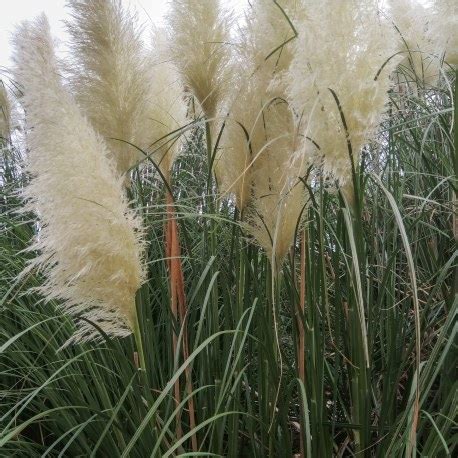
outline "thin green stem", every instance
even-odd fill
[[[145,374],[146,376],[146,366],[145,355],[143,345],[140,325],[138,317],[138,315],[136,312],[135,317],[135,323],[133,331],[138,356],[139,360],[139,367]]]

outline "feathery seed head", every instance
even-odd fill
[[[283,262],[294,240],[296,229],[301,227],[305,213],[304,208],[307,203],[306,193],[303,184],[299,179],[306,174],[301,165],[301,158],[297,156],[282,160],[277,156],[283,156],[291,150],[285,151],[273,147],[271,151],[266,152],[265,156],[252,173],[253,178],[252,191],[252,200],[247,212],[247,223],[245,227],[248,233],[252,235],[260,246],[264,249],[272,265],[278,269]]]
[[[262,73],[268,78],[269,82],[277,75],[281,76],[284,71],[289,68],[293,55],[293,49],[292,44],[295,34],[293,27],[300,13],[298,0],[283,0],[276,3],[270,0],[255,0],[250,13],[247,18],[247,24],[245,32],[248,39],[242,46],[245,54],[252,66],[252,71]]]
[[[443,55],[445,60],[449,65],[458,66],[458,7],[455,0],[435,0],[433,7],[433,12],[431,20],[432,24],[430,36],[435,45],[435,51],[439,56]]]
[[[229,22],[227,14],[222,10],[220,0],[173,0],[170,4],[169,24],[170,30],[169,37],[171,54],[183,79],[184,84],[190,89],[200,104],[206,117],[211,119],[216,115],[217,107],[226,88],[227,78],[227,67],[229,60]]]
[[[171,168],[181,149],[180,132],[175,132],[187,124],[185,95],[177,69],[172,62],[168,61],[167,48],[164,31],[157,29],[153,33],[152,50],[149,59],[149,78],[150,82],[148,111],[145,115],[146,124],[144,129],[149,132],[148,149],[153,152],[153,159],[160,169],[165,178],[169,181]]]
[[[256,160],[257,154],[266,142],[266,134],[263,122],[265,107],[272,114],[280,105],[285,96],[284,87],[275,78],[281,75],[291,62],[291,47],[286,41],[295,34],[283,12],[287,13],[290,21],[295,18],[297,0],[285,0],[280,2],[281,8],[269,0],[255,0],[246,19],[246,24],[240,34],[240,40],[231,61],[235,70],[232,74],[231,89],[226,96],[225,104],[229,113],[224,132],[221,148],[215,166],[215,171],[221,192],[235,194],[238,210],[243,210],[250,200],[251,186],[250,170],[253,166],[252,162]],[[279,135],[290,134],[293,127],[291,115],[288,113],[283,117],[277,114],[275,117]],[[277,108],[267,108],[274,104]]]
[[[419,83],[422,85],[435,85],[438,79],[440,70],[440,61],[438,57],[434,56],[434,46],[429,31],[431,27],[430,21],[431,17],[430,9],[425,8],[416,1],[412,0],[396,0],[390,2],[391,15],[398,37],[398,48],[402,55],[402,59],[399,66],[404,70],[406,81],[409,82]]]
[[[324,172],[338,179],[341,184],[351,178],[350,143],[354,162],[358,163],[361,149],[372,137],[381,120],[388,98],[387,92],[391,85],[390,76],[398,62],[393,56],[397,52],[394,28],[380,16],[376,0],[348,0],[344,1],[328,0],[302,0],[306,13],[298,23],[298,38],[295,43],[295,55],[288,74],[289,86],[289,99],[299,117],[299,131],[303,140],[302,150],[309,159],[323,158]]]
[[[299,223],[305,203],[304,187],[298,178],[305,174],[304,163],[295,154],[297,141],[293,114],[285,98],[284,85],[279,81],[274,83],[274,79],[288,68],[290,61],[286,42],[288,34],[293,35],[291,27],[278,6],[265,0],[259,0],[253,5],[243,36],[245,41],[238,47],[239,53],[236,57],[239,70],[238,81],[233,99],[229,101],[230,112],[223,138],[217,165],[217,173],[223,192],[234,192],[239,210],[245,210],[245,229],[266,252],[273,266],[279,267],[293,242],[296,227]],[[290,13],[294,1],[281,3]]]
[[[119,174],[124,174],[139,161],[144,158],[143,154],[126,142],[132,143],[142,149],[146,148],[143,118],[148,100],[148,78],[146,70],[144,52],[136,16],[123,7],[121,0],[70,0],[68,4],[73,19],[66,24],[71,37],[71,48],[74,61],[72,67],[72,83],[78,101],[94,127],[104,138],[114,159]]]
[[[14,39],[15,76],[24,93],[22,100],[30,129],[26,137],[30,153],[28,168],[33,178],[24,193],[28,203],[25,210],[35,212],[40,220],[40,230],[30,251],[41,253],[32,261],[27,271],[36,267],[42,270],[46,278],[44,285],[39,288],[47,300],[57,299],[62,301],[62,309],[71,316],[79,315],[95,323],[108,334],[122,336],[130,334],[136,320],[135,293],[141,284],[144,273],[142,261],[141,223],[129,207],[125,197],[121,178],[116,173],[103,140],[93,129],[61,82],[46,17],[42,16],[33,22],[25,22],[17,29]],[[70,341],[97,339],[99,335],[95,328],[80,319],[78,329]]]
[[[256,153],[262,146],[264,141],[262,123],[262,105],[263,101],[257,89],[256,81],[250,78],[246,79],[240,78],[234,91],[236,98],[231,102],[230,113],[227,119],[221,142],[221,147],[215,162],[215,172],[218,182],[219,189],[222,194],[235,194],[236,204],[239,210],[243,211],[250,201],[251,187],[251,170],[257,158]]]

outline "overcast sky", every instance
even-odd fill
[[[48,17],[51,27],[53,35],[63,41],[65,38],[62,22],[67,16],[67,10],[65,7],[66,0],[4,0],[1,2],[0,25],[0,67],[9,65],[9,59],[11,51],[10,40],[10,35],[17,23],[23,20],[33,18],[44,11]],[[122,0],[125,4],[134,6],[138,11],[141,20],[146,23],[151,20],[156,24],[161,24],[169,0]],[[223,4],[233,7],[240,12],[248,0],[224,0]]]

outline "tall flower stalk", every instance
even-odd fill
[[[280,402],[283,365],[279,341],[278,316],[277,312],[281,283],[280,270],[293,243],[297,228],[301,225],[306,199],[305,187],[301,180],[306,173],[306,162],[296,154],[298,139],[295,132],[295,118],[286,99],[286,86],[282,78],[291,63],[291,42],[296,34],[292,23],[297,12],[294,1],[281,2],[281,6],[265,0],[253,1],[233,57],[233,90],[228,93],[225,103],[228,113],[221,143],[221,148],[216,159],[216,173],[222,194],[234,194],[237,207],[243,219],[242,224],[245,231],[265,252],[269,261],[268,269],[270,278],[266,292],[268,306],[272,309],[267,313],[269,325],[275,336],[271,351],[278,365],[278,370],[270,372],[266,385],[270,407],[269,429],[271,436],[276,423],[278,402]],[[272,441],[270,454],[275,453]]]
[[[228,12],[222,8],[222,2],[218,0],[177,0],[171,3],[171,9],[168,17],[169,35],[169,49],[172,59],[178,70],[186,90],[195,97],[201,109],[201,114],[205,122],[205,136],[208,168],[207,191],[207,212],[214,213],[213,190],[213,167],[217,133],[217,128],[216,118],[222,108],[223,97],[228,88],[232,68],[230,64],[230,24]],[[210,227],[210,238],[211,252],[214,253],[216,246],[214,231]]]
[[[176,68],[167,55],[167,48],[164,38],[164,31],[158,29],[153,33],[152,50],[148,60],[149,66],[148,70],[150,82],[150,102],[147,117],[150,124],[150,143],[148,147],[151,157],[160,171],[165,182],[166,205],[165,242],[165,256],[168,264],[170,284],[170,305],[172,314],[177,326],[173,336],[173,353],[176,358],[178,352],[178,334],[182,329],[182,351],[184,361],[189,357],[189,347],[187,327],[187,305],[181,257],[179,230],[177,222],[175,204],[172,192],[172,167],[182,148],[182,129],[187,125],[186,108],[186,97]],[[190,428],[194,429],[196,425],[194,399],[191,395],[188,401]],[[186,390],[190,396],[192,390],[191,371],[188,366],[185,371],[186,383]],[[176,406],[180,405],[181,399],[180,379],[176,380],[174,389]],[[181,422],[181,415],[177,415],[177,437],[182,437]],[[195,453],[198,449],[197,438],[194,433],[191,437],[192,447]]]
[[[295,130],[294,115],[286,100],[286,86],[281,78],[291,63],[290,37],[294,37],[294,29],[290,21],[296,15],[295,1],[283,2],[284,9],[266,0],[256,0],[247,19],[247,24],[242,33],[242,41],[238,47],[239,51],[234,58],[239,70],[235,80],[235,90],[231,92],[227,103],[229,113],[222,139],[222,147],[217,158],[216,170],[221,189],[225,193],[234,193],[239,211],[245,211],[245,228],[266,252],[275,271],[281,265],[293,241],[296,227],[305,203],[306,193],[300,180],[305,174],[308,163],[296,154],[298,140]]]
[[[169,40],[169,49],[172,60],[177,68],[187,92],[192,95],[197,102],[197,119],[205,121],[205,145],[207,160],[207,177],[206,194],[204,200],[204,211],[208,218],[205,223],[204,234],[205,242],[204,257],[215,256],[217,251],[217,242],[216,225],[213,216],[215,212],[214,183],[214,156],[218,134],[216,128],[223,95],[227,89],[230,42],[228,15],[222,6],[223,2],[219,0],[177,0],[170,3],[170,11],[168,16]],[[211,333],[219,332],[219,291],[215,281],[211,289],[210,307],[212,318]],[[210,277],[217,273],[212,265]],[[221,378],[216,373],[215,378]]]
[[[348,208],[343,209],[353,261],[350,276],[357,287],[354,294],[354,307],[352,325],[352,339],[365,351],[350,356],[358,366],[357,370],[351,369],[353,400],[353,422],[366,425],[369,399],[367,391],[369,359],[367,331],[362,282],[360,273],[364,271],[364,245],[361,240],[362,228],[362,198],[359,163],[363,147],[372,140],[384,115],[391,83],[390,76],[401,58],[397,55],[397,41],[394,28],[380,13],[377,1],[349,0],[344,2],[332,1],[302,0],[301,5],[304,12],[297,24],[298,37],[295,43],[294,58],[287,74],[289,99],[296,113],[298,133],[301,139],[301,153],[310,161],[322,166],[324,174],[337,180]],[[355,428],[354,435],[358,450],[366,449],[369,438]]]

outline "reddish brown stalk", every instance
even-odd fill
[[[187,312],[186,298],[184,284],[184,278],[181,261],[181,251],[179,237],[178,227],[176,219],[173,198],[168,190],[166,194],[167,212],[166,243],[166,256],[168,260],[169,273],[170,277],[171,301],[171,310],[174,318],[177,324],[177,331],[173,336],[173,346],[174,358],[177,353],[177,347],[178,329],[183,328],[183,359],[186,360],[189,355],[188,337],[186,324]],[[195,417],[194,399],[191,396],[188,401],[189,417],[191,431],[196,426]],[[192,393],[192,389],[191,372],[189,366],[185,368],[186,386],[186,390],[188,394]],[[179,379],[175,384],[175,401],[177,405],[181,402]],[[181,414],[177,418],[177,433],[178,437],[182,437],[181,418]],[[198,451],[197,439],[194,433],[191,438],[193,452]]]
[[[165,235],[165,255],[170,277],[170,295],[171,293],[170,305],[173,318],[175,323],[178,323],[177,302],[176,292],[175,269],[173,259],[173,247],[174,243],[173,238],[173,226],[172,221],[174,218],[173,203],[172,199],[169,199],[169,193],[167,190],[167,197]],[[181,403],[180,381],[178,378],[174,385],[174,396],[176,407]],[[182,437],[183,433],[181,425],[181,412],[178,412],[176,420],[176,433],[178,438]],[[177,333],[174,331],[172,338],[174,360],[176,359],[177,351]]]
[[[306,261],[307,237],[306,228],[303,228],[301,236],[301,245],[300,268],[300,312],[297,316],[298,331],[299,335],[298,344],[298,375],[305,387],[306,383],[305,372],[305,329],[303,319],[305,311],[306,281]],[[303,431],[301,431],[300,440],[301,457],[305,457],[305,451],[303,435]]]

